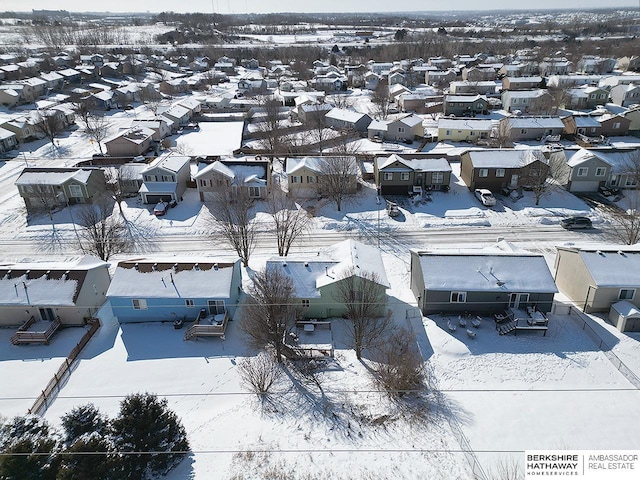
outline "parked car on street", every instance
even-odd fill
[[[162,202],[158,202],[154,208],[153,212],[155,216],[161,216],[165,215],[169,207],[169,203],[161,201]]]
[[[475,189],[474,194],[483,205],[489,207],[496,205],[496,200],[491,191],[487,189]]]
[[[572,216],[574,217],[569,217],[562,219],[560,223],[563,228],[568,229],[592,229],[592,224],[591,220],[587,217],[577,216]]]

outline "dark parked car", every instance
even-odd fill
[[[590,219],[586,217],[576,216],[574,217],[569,217],[564,219],[560,222],[562,227],[566,229],[592,229],[592,223]]]
[[[155,205],[153,212],[155,216],[161,216],[165,215],[169,207],[169,203],[161,201]]]

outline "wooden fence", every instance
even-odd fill
[[[70,376],[72,369],[75,365],[77,357],[92,337],[100,327],[99,319],[95,318],[90,318],[87,322],[90,326],[89,330],[85,332],[81,339],[71,351],[58,370],[38,397],[37,397],[32,406],[28,411],[29,414],[39,415],[43,415],[51,402],[60,389],[60,383]]]

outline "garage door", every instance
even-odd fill
[[[146,203],[149,204],[155,204],[162,201],[169,202],[171,202],[172,198],[171,195],[148,195],[150,194],[146,195]]]
[[[626,322],[625,328],[624,332],[640,332],[640,318],[628,318]]]
[[[597,192],[599,187],[600,183],[599,181],[574,181],[571,183],[570,192]]]
[[[406,185],[397,186],[399,185],[381,185],[381,195],[407,195],[410,188]]]

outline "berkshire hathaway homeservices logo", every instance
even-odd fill
[[[525,451],[525,479],[537,478],[574,477],[583,480],[636,480],[640,478],[640,451]]]

